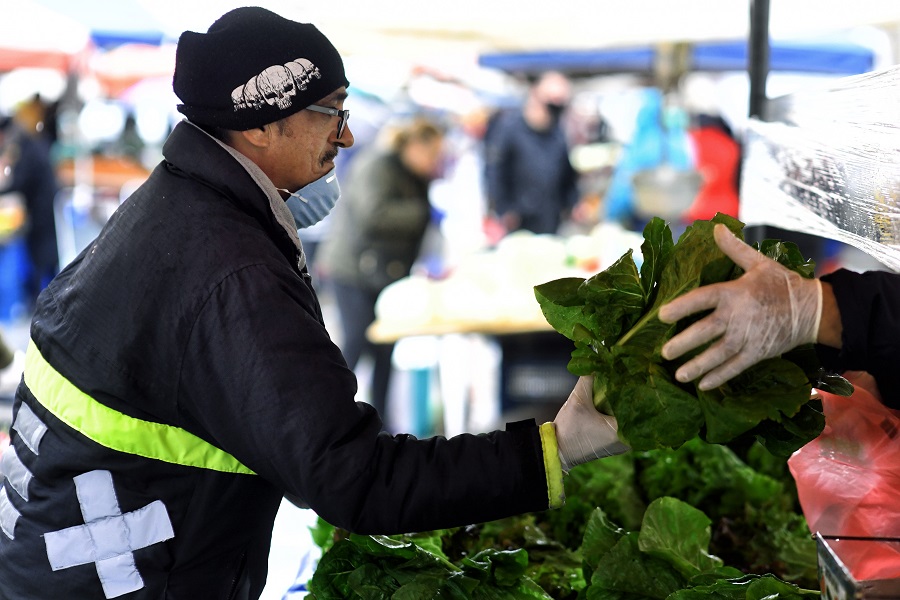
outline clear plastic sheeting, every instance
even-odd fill
[[[767,110],[768,121],[750,120],[746,132],[741,187],[740,219],[748,225],[768,225],[838,240],[859,248],[895,271],[900,271],[900,90],[900,65],[888,69],[842,79],[828,89],[800,92],[772,100]]]

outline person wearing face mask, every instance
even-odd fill
[[[429,185],[439,174],[444,154],[444,129],[438,122],[425,116],[418,116],[386,127],[380,140],[357,157],[348,174],[346,192],[334,214],[330,235],[322,244],[318,267],[323,277],[332,285],[339,312],[342,336],[340,346],[349,368],[355,368],[361,356],[368,355],[373,363],[368,397],[387,424],[387,401],[391,376],[393,344],[373,344],[367,340],[366,330],[375,321],[375,305],[380,292],[390,284],[408,275],[419,254],[432,213],[429,201]]]
[[[30,330],[23,380],[16,391],[9,445],[0,459],[0,599],[254,600],[263,592],[275,516],[284,497],[351,532],[391,534],[461,526],[559,506],[564,502],[564,473],[575,465],[628,450],[618,439],[615,421],[593,409],[590,378],[580,379],[552,422],[520,421],[501,431],[424,439],[384,433],[381,417],[370,404],[355,401],[358,381],[327,330],[286,199],[297,193],[310,223],[328,210],[337,188],[331,174],[337,153],[355,143],[344,104],[349,83],[338,51],[313,24],[291,21],[260,7],[241,7],[224,14],[203,33],[185,31],[178,40],[173,86],[186,120],[177,124],[164,144],[163,158],[143,185],[121,204],[94,241],[55,277],[39,296]]]
[[[557,233],[563,220],[567,218],[579,200],[578,176],[569,159],[569,145],[560,120],[571,99],[571,86],[569,80],[559,72],[551,71],[543,74],[531,85],[521,111],[501,112],[493,118],[485,137],[485,179],[489,205],[507,232],[523,229],[536,233]]]

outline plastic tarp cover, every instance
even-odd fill
[[[801,92],[770,101],[767,111],[768,121],[750,119],[745,137],[739,218],[748,225],[768,225],[838,240],[859,248],[895,271],[900,271],[900,93],[900,69],[900,65],[888,69],[840,79],[828,88]]]

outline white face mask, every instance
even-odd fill
[[[312,182],[295,192],[280,188],[276,188],[291,195],[286,202],[293,215],[298,229],[308,228],[325,218],[330,212],[341,195],[339,183],[334,168],[328,174]]]

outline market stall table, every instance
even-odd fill
[[[589,278],[632,249],[637,256],[644,237],[639,233],[628,231],[616,225],[603,224],[586,236],[560,237],[517,232],[504,238],[496,248],[475,254],[441,280],[415,275],[402,279],[383,291],[376,306],[376,319],[366,334],[374,343],[398,343],[398,347],[416,338],[434,338],[439,349],[439,360],[429,368],[412,368],[414,423],[427,423],[431,373],[437,376],[445,434],[481,431],[503,426],[505,422],[528,418],[551,420],[578,380],[566,369],[573,349],[572,342],[552,329],[547,322],[534,295],[534,286],[563,277]],[[476,418],[459,417],[467,411]]]

